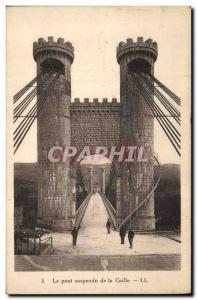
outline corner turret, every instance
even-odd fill
[[[143,38],[144,37],[138,37],[137,40],[137,42],[135,42],[130,38],[128,38],[126,42],[120,42],[116,50],[117,56],[117,60],[119,64],[125,56],[131,56],[131,57],[135,55],[136,58],[141,58],[141,56],[148,56],[152,58],[153,62],[155,62],[157,58],[158,52],[158,47],[156,42],[152,42],[154,41],[151,39],[147,39],[144,43]]]
[[[43,38],[39,38],[37,42],[36,40],[33,44],[33,56],[35,60],[36,61],[37,61],[39,56],[44,54],[46,56],[66,56],[70,59],[71,63],[73,62],[74,58],[74,48],[70,42],[64,42],[64,39],[62,38],[58,38],[56,43],[53,37],[51,36],[49,36],[47,41]]]

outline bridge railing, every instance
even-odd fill
[[[79,227],[83,217],[88,204],[90,199],[92,195],[92,193],[89,193],[78,209],[76,212],[75,225],[78,230]]]
[[[117,225],[117,220],[116,211],[110,202],[105,195],[106,194],[100,193],[99,193],[102,199],[108,214],[114,228],[115,230]]]

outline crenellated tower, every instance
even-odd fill
[[[38,96],[37,100],[38,104],[37,133],[38,167],[39,165],[38,176],[38,216],[46,224],[52,226],[54,230],[63,231],[71,228],[73,215],[74,214],[71,193],[70,176],[70,167],[68,161],[64,162],[61,160],[56,163],[52,163],[48,156],[49,151],[52,147],[57,146],[64,147],[70,145],[71,134],[70,123],[71,78],[71,67],[74,57],[74,48],[70,42],[64,42],[64,38],[59,38],[56,43],[52,37],[48,37],[47,42],[42,38],[38,38],[38,42],[34,42],[33,47],[33,55],[37,65]]]
[[[149,39],[144,42],[142,37],[138,37],[136,42],[128,38],[126,42],[120,42],[117,48],[117,60],[120,66],[120,98],[121,106],[120,129],[120,139],[122,145],[133,146],[144,146],[144,152],[147,162],[123,163],[120,188],[121,188],[121,195],[117,204],[119,208],[117,212],[120,223],[128,214],[128,212],[135,208],[143,198],[143,196],[149,189],[153,179],[154,169],[154,120],[153,115],[149,107],[139,91],[133,74],[137,73],[154,74],[154,64],[157,58],[157,43]],[[152,194],[147,202],[139,210],[136,214],[135,218],[130,221],[130,227],[139,230],[150,230],[155,228],[154,207],[154,194]]]

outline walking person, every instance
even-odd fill
[[[128,234],[128,238],[130,246],[131,247],[128,247],[132,249],[133,245],[134,231],[130,230],[129,230]]]
[[[119,232],[121,239],[121,244],[124,244],[125,234],[126,236],[126,230],[124,226],[121,226],[120,228],[120,232]]]
[[[75,225],[73,229],[71,232],[73,239],[73,246],[76,246],[77,238],[78,234],[78,230]]]
[[[110,235],[111,222],[109,218],[108,219],[106,225],[108,235],[109,233]]]

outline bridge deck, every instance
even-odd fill
[[[87,207],[80,226],[80,233],[87,233],[90,235],[101,234],[106,233],[106,224],[108,217],[108,215],[105,206],[101,197],[98,193],[94,194],[93,194],[91,198]]]
[[[76,255],[125,255],[164,254],[176,254],[180,253],[181,247],[180,243],[178,243],[167,238],[159,236],[136,234],[134,238],[133,248],[132,251],[129,247],[127,236],[126,236],[124,245],[120,245],[120,240],[119,233],[112,228],[110,234],[107,234],[106,223],[108,217],[107,212],[100,194],[93,194],[90,200],[81,223],[77,240],[77,247],[72,247],[72,237],[70,233],[52,233],[53,239],[53,243],[55,250],[54,255],[65,255],[69,254]]]

